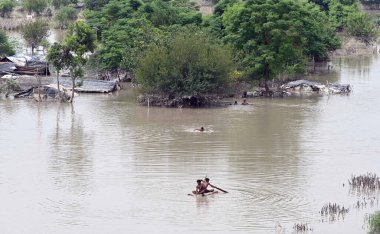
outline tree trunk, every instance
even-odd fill
[[[70,102],[72,103],[74,98],[74,95],[75,81],[76,80],[73,76],[72,78],[72,91],[71,98]]]
[[[60,90],[59,76],[59,72],[61,71],[57,70],[56,72],[57,74],[57,78],[56,76],[57,81],[57,85],[58,97],[59,101],[62,101]]]
[[[269,90],[268,81],[270,77],[269,64],[267,63],[265,63],[264,68],[264,73],[265,89],[266,93],[269,93]]]

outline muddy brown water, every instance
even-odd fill
[[[380,174],[380,94],[380,59],[375,56],[370,58],[363,57],[352,59],[334,60],[334,71],[312,79],[332,82],[349,83],[353,85],[353,92],[349,95],[276,99],[249,99],[250,105],[237,105],[226,108],[204,109],[183,109],[149,108],[136,105],[133,90],[128,90],[110,95],[79,95],[73,106],[54,103],[37,103],[31,100],[0,100],[0,233],[231,233],[294,233],[293,224],[303,223],[312,228],[314,233],[366,233],[365,215],[379,209],[378,204],[368,205],[358,208],[354,207],[358,200],[362,202],[364,195],[350,192],[347,182],[353,174],[357,175],[369,172]],[[195,180],[206,175],[211,178],[211,182],[230,193],[197,198],[186,195],[196,186]],[[345,206],[351,209],[344,218],[331,222],[322,218],[318,212],[329,202]],[[201,126],[205,126],[206,132],[194,132]]]

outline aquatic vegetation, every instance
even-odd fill
[[[375,193],[380,191],[380,180],[378,176],[374,173],[367,173],[366,175],[362,175],[358,176],[353,175],[351,176],[351,180],[347,181],[349,182],[351,192],[356,194],[361,195],[373,196],[374,194]]]
[[[334,203],[333,204],[329,203],[321,208],[320,213],[322,217],[322,221],[323,223],[324,219],[328,219],[329,223],[333,222],[341,217],[344,220],[345,215],[349,212],[349,209],[344,207],[344,204],[341,208],[341,206]]]
[[[294,223],[293,229],[297,232],[303,232],[312,231],[312,228],[309,228],[307,224],[299,223],[301,224],[296,223],[295,225]]]
[[[375,207],[375,204],[377,208],[380,200],[374,196],[375,197],[364,197],[361,199],[357,200],[357,201],[354,205],[355,208],[358,209],[362,209],[367,208],[367,205],[371,208]]]

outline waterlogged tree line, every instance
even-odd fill
[[[377,36],[377,31],[368,17],[358,9],[358,0],[250,0],[246,1],[234,0],[222,0],[218,2],[212,15],[202,17],[198,5],[187,0],[175,1],[156,0],[152,1],[128,0],[97,0],[93,1],[84,1],[85,9],[83,14],[93,36],[89,41],[97,41],[100,46],[91,56],[91,63],[103,73],[119,76],[127,74],[143,86],[146,92],[177,95],[188,94],[212,93],[217,91],[216,87],[222,87],[236,77],[246,80],[264,80],[266,90],[270,93],[267,81],[276,79],[283,74],[291,75],[303,73],[309,60],[323,61],[328,57],[328,53],[340,47],[340,41],[335,32],[343,32],[371,43]],[[74,80],[84,72],[79,68],[88,62],[83,59],[84,51],[71,48],[69,53],[61,53],[68,50],[69,39],[62,43],[51,48],[50,59],[58,70],[70,67]],[[60,28],[68,27],[70,21],[76,18],[75,12],[68,5],[77,3],[75,1],[52,1],[57,12],[56,19],[61,22]],[[94,51],[94,46],[88,46],[85,51]],[[68,61],[72,62],[69,67]]]
[[[85,15],[88,23],[97,30],[97,36],[102,45],[94,57],[97,64],[102,70],[119,74],[123,71],[135,75],[139,74],[137,80],[145,86],[147,90],[165,91],[162,81],[173,84],[173,76],[167,75],[156,79],[157,83],[141,79],[143,72],[149,70],[146,63],[140,61],[150,61],[151,70],[157,69],[157,64],[165,54],[162,50],[166,50],[172,46],[177,31],[184,26],[188,25],[197,26],[202,31],[210,31],[209,36],[219,39],[225,45],[233,48],[231,59],[237,69],[234,74],[240,74],[244,79],[258,80],[262,79],[266,81],[274,79],[285,73],[289,75],[302,73],[305,69],[308,62],[313,59],[319,61],[325,60],[330,52],[340,47],[340,41],[335,32],[346,29],[349,34],[367,39],[376,36],[376,32],[363,13],[358,11],[358,0],[326,0],[322,1],[290,0],[251,0],[247,1],[231,0],[221,0],[215,7],[214,14],[206,17],[199,14],[199,7],[188,1],[164,1],[158,0],[152,1],[124,0],[101,0],[97,1],[85,1],[87,8]],[[169,64],[167,74],[176,73],[176,64]],[[188,87],[182,86],[182,91],[186,91]],[[181,78],[175,79],[181,84]],[[157,63],[152,63],[156,57]],[[167,66],[162,63],[159,67]],[[214,43],[219,40],[210,40]],[[192,68],[197,66],[192,64]]]

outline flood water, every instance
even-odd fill
[[[53,103],[37,103],[31,100],[0,100],[0,233],[231,233],[295,233],[292,227],[297,223],[302,223],[313,229],[312,233],[367,233],[365,216],[379,209],[378,201],[357,207],[357,202],[362,203],[366,195],[351,192],[347,182],[352,176],[370,172],[380,174],[380,57],[369,58],[363,57],[352,59],[334,60],[334,72],[312,78],[323,82],[327,81],[353,84],[353,92],[349,95],[276,99],[249,99],[250,106],[237,105],[226,108],[204,109],[183,109],[149,108],[136,105],[133,91],[129,90],[109,95],[80,95],[72,105]],[[205,197],[186,196],[195,188],[195,180],[207,176],[211,178],[211,183],[229,192]],[[328,202],[335,203],[350,209],[345,217],[332,221],[322,217],[319,212]],[[205,126],[206,132],[194,132],[201,126]],[[379,193],[367,195],[379,198]]]

